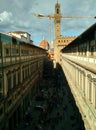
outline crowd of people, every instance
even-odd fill
[[[54,69],[54,70],[49,71],[45,77],[40,85],[40,87],[38,93],[35,94],[32,103],[32,107],[31,105],[30,109],[25,116],[25,120],[24,125],[25,123],[25,129],[23,130],[70,130],[68,129],[75,130],[81,130],[79,120],[81,118],[78,118],[78,110],[74,104],[73,98],[70,95],[70,91],[66,79],[62,73],[62,71],[58,69]],[[84,130],[86,129],[81,129]]]

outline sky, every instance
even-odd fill
[[[0,32],[4,32],[4,33],[8,32],[17,31],[24,31],[29,33],[30,35],[31,33],[31,38],[33,41],[35,45],[39,45],[39,44],[42,40],[44,38],[49,42],[54,40],[54,19],[50,20],[49,18],[40,18],[33,15],[36,13],[44,15],[54,15],[55,9],[55,5],[57,2],[57,0],[0,0]],[[60,3],[61,15],[66,16],[64,15],[70,16],[74,15],[75,16],[96,16],[96,0],[58,0],[59,5]],[[62,18],[61,21],[61,35],[64,36],[77,36],[79,35],[88,28],[95,23],[96,23],[96,19],[92,18],[71,18],[73,19]],[[51,32],[50,34],[50,30],[51,28]]]

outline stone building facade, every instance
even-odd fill
[[[55,6],[54,22],[55,29],[55,33],[54,46],[54,59],[56,63],[59,62],[60,62],[60,50],[70,43],[70,42],[76,38],[75,36],[70,36],[64,37],[66,36],[61,36],[60,31],[60,25],[62,16],[60,10],[60,4],[57,2]]]
[[[68,82],[71,90],[73,94],[75,100],[82,115],[82,116],[86,130],[96,130],[96,57],[96,23],[90,27],[79,36],[67,46],[61,50],[61,57],[60,63],[66,76]]]
[[[43,49],[29,44],[25,42],[23,42],[19,39],[15,37],[0,33],[0,130],[16,130],[16,129],[21,121],[22,123],[23,117],[26,111],[31,104],[31,101],[33,93],[38,91],[39,83],[42,78],[43,68],[43,62],[46,56],[46,51]]]
[[[69,44],[70,44],[70,42],[74,40],[76,37],[74,36],[75,37],[71,36],[73,37],[69,36],[65,36],[67,37],[61,36],[63,37],[59,36],[61,37],[57,37],[54,41],[54,60],[59,63],[60,61],[60,53],[61,49],[62,49]]]

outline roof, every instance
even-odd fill
[[[49,44],[45,39],[41,41],[39,45],[39,47],[43,47],[46,48],[44,47],[49,47]]]
[[[25,31],[14,31],[14,32],[11,32],[11,33],[17,33],[17,34],[26,33],[30,35],[28,32],[25,32]],[[10,33],[10,32],[9,33]]]
[[[96,25],[96,23],[94,24],[87,29],[82,33],[75,39],[69,44],[65,47],[62,49],[62,51],[68,48],[69,47],[71,47],[76,44],[80,44],[81,42],[79,41],[83,41],[81,40],[86,41],[87,39],[91,39],[95,37]]]

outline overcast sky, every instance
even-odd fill
[[[39,18],[34,16],[34,13],[37,13],[45,15],[54,14],[54,10],[55,4],[57,1],[57,0],[0,0],[0,32],[4,32],[17,31],[25,31],[31,34],[31,38],[34,42],[34,44],[38,45],[42,40],[43,36],[46,40],[51,41],[54,39],[54,20],[51,21],[51,39],[50,36],[50,20],[47,18]],[[58,0],[58,4],[59,3],[60,3],[61,9],[61,14],[71,16],[71,15],[82,16],[96,16],[96,0]],[[79,35],[85,30],[89,27],[96,22],[96,19],[91,19],[93,18],[87,19],[89,18],[79,19],[67,19],[63,18],[61,21],[61,35],[66,36],[77,36]]]

